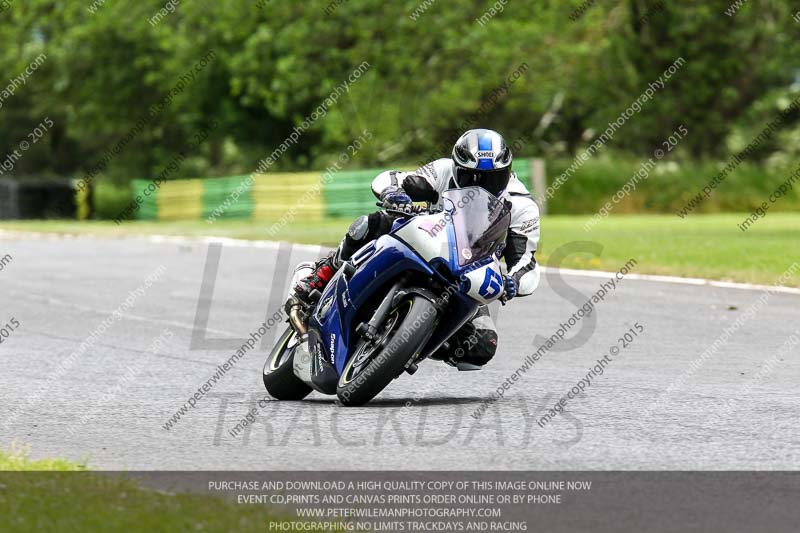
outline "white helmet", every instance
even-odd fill
[[[505,141],[501,135],[493,130],[483,129],[473,129],[464,133],[455,144],[452,153],[454,182],[457,187],[480,186],[498,197],[507,186],[511,176],[512,154]]]

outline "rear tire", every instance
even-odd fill
[[[353,353],[344,368],[337,386],[337,396],[344,406],[356,406],[365,404],[382,391],[389,383],[403,372],[409,361],[413,359],[424,346],[434,329],[437,315],[437,311],[431,302],[419,295],[410,295],[391,311],[378,335],[379,343],[362,340],[354,346]]]
[[[267,391],[273,397],[279,400],[301,400],[313,390],[295,375],[293,369],[293,360],[298,338],[297,334],[290,325],[281,336],[266,360],[263,371],[263,381]]]

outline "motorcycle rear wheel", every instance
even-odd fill
[[[263,371],[263,382],[270,395],[279,400],[302,400],[313,390],[296,376],[293,369],[293,361],[298,339],[297,334],[290,325],[280,337],[270,353],[265,363]]]

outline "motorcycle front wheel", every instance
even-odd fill
[[[348,406],[357,406],[367,403],[384,389],[389,383],[403,372],[406,366],[424,346],[435,327],[437,312],[433,304],[422,296],[411,294],[391,311],[379,330],[378,334],[372,340],[362,339],[354,346],[353,352],[343,370],[337,386],[337,395],[342,404]]]

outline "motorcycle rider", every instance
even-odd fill
[[[440,207],[440,194],[448,189],[472,186],[480,186],[506,203],[512,215],[503,255],[509,272],[504,277],[504,300],[531,294],[539,285],[540,273],[535,257],[540,233],[538,207],[528,191],[512,170],[512,154],[502,136],[493,130],[473,129],[462,134],[455,144],[450,158],[442,158],[426,164],[413,172],[387,171],[378,175],[372,182],[372,191],[386,207],[399,208],[409,205],[414,201],[429,202]],[[378,237],[389,233],[396,216],[382,210],[355,219],[337,250],[317,262],[311,275],[298,281],[294,287],[293,295],[309,304],[313,303],[310,295],[317,289],[320,293],[338,268],[359,249]],[[461,370],[478,370],[492,359],[496,352],[498,336],[486,306],[482,306],[471,321],[461,328],[432,358],[442,360]]]

